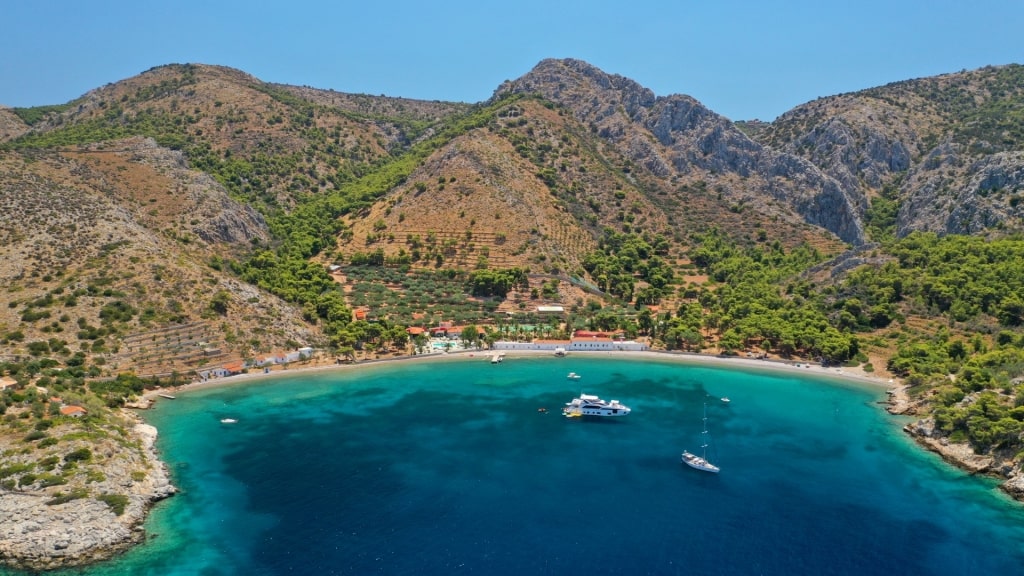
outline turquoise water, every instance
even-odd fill
[[[161,431],[159,446],[182,493],[158,505],[147,524],[154,539],[117,560],[75,574],[232,575],[321,574],[1017,574],[1024,564],[1024,508],[1004,498],[991,481],[969,477],[915,447],[899,429],[903,422],[878,407],[884,390],[788,373],[757,373],[665,362],[622,360],[576,354],[564,359],[509,357],[498,366],[477,355],[432,362],[398,362],[342,371],[309,373],[185,393],[145,414]],[[634,411],[623,419],[565,419],[557,410],[580,391],[627,403]],[[717,476],[680,465],[680,451],[699,448],[702,404],[707,401],[712,443],[709,457],[723,469]],[[581,380],[567,380],[569,370],[582,374]],[[237,424],[220,424],[223,417],[237,418]]]

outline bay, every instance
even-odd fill
[[[900,429],[905,421],[882,410],[883,388],[804,373],[737,369],[658,359],[575,354],[565,359],[514,355],[494,366],[478,355],[435,361],[395,362],[334,371],[300,373],[184,393],[144,414],[160,431],[159,448],[182,492],[157,506],[146,523],[154,538],[112,562],[66,573],[179,575],[382,574],[957,574],[1018,573],[1024,562],[1024,509],[999,492],[991,480],[968,476],[914,445]],[[626,418],[566,419],[559,408],[581,392],[619,400],[634,410]],[[680,452],[699,449],[704,404],[712,439],[709,458],[722,468],[717,476],[682,466]]]

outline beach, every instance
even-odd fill
[[[703,364],[726,367],[810,374],[827,378],[861,383],[882,387],[889,391],[893,405],[907,404],[909,400],[901,382],[872,375],[859,367],[825,367],[805,361],[784,360],[771,358],[766,359],[732,356],[649,350],[645,351],[572,351],[572,356],[595,357],[645,358],[692,364]],[[399,355],[361,360],[353,362],[339,363],[315,356],[309,360],[275,368],[268,371],[257,369],[236,375],[199,380],[172,387],[147,390],[143,395],[144,399],[150,402],[158,400],[161,394],[185,392],[197,389],[240,384],[298,373],[357,370],[365,366],[383,363],[404,362],[441,362],[470,361],[489,362],[494,352],[489,350],[461,350],[452,352],[409,355]],[[552,352],[544,350],[502,350],[501,354],[506,358],[514,358],[520,356],[551,356]]]

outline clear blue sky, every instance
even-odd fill
[[[820,97],[882,85],[890,82],[1000,64],[1024,63],[1024,0],[682,0],[614,2],[603,0],[523,0],[490,4],[480,1],[297,0],[273,2],[221,0],[150,2],[146,0],[9,0],[0,11],[0,105],[23,107],[67,102],[94,88],[132,76],[158,65],[189,62],[231,66],[268,81],[350,92],[434,100],[477,102],[487,99],[502,81],[519,77],[544,58],[578,58],[651,88],[658,95],[687,94],[730,119],[772,119],[797,105]]]

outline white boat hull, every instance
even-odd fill
[[[698,470],[714,473],[718,473],[720,469],[703,458],[685,451],[683,451],[681,459],[682,463],[686,464],[691,467]]]
[[[574,399],[563,408],[563,414],[568,417],[592,416],[603,417],[619,417],[628,415],[632,410],[628,407],[615,400],[608,401],[602,400],[596,396],[584,395]]]

